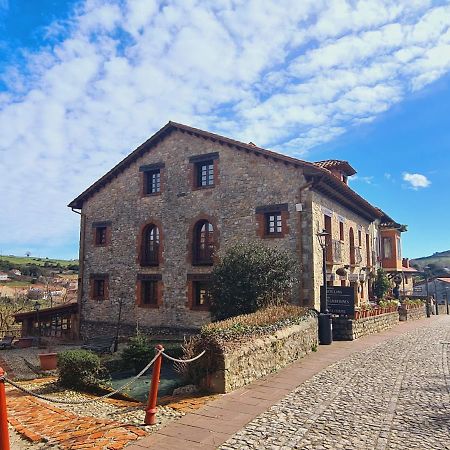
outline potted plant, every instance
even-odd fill
[[[57,354],[55,351],[55,339],[51,337],[45,340],[45,344],[43,347],[45,350],[41,353],[38,354],[40,362],[41,369],[45,371],[51,370],[55,370],[57,367]]]

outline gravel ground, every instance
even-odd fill
[[[282,450],[297,449],[320,450],[326,449],[365,450],[437,450],[450,449],[450,316],[443,316],[424,327],[417,329],[335,363],[303,384],[277,404],[254,420],[221,446],[221,450],[252,449],[276,449]]]

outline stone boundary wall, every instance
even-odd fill
[[[201,385],[210,391],[218,393],[226,393],[232,391],[268,374],[274,372],[303,357],[318,347],[318,324],[317,317],[310,317],[300,324],[287,327],[272,334],[251,338],[245,342],[233,343],[221,352],[209,352],[203,360],[203,370],[209,370],[214,367],[213,371],[209,373],[207,377],[202,380]]]
[[[422,307],[417,308],[413,308],[407,309],[403,307],[399,307],[399,320],[401,321],[414,320],[420,319],[426,317],[426,308],[424,304]]]
[[[442,305],[438,305],[438,311],[439,315],[444,314],[446,315],[447,313],[446,305],[444,304]]]
[[[399,315],[397,311],[391,313],[387,313],[369,317],[357,319],[358,320],[341,317],[333,317],[332,327],[333,325],[333,339],[337,341],[343,341],[354,340],[367,335],[377,333],[395,326],[399,321]]]

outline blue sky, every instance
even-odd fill
[[[78,249],[78,218],[65,205],[170,119],[312,161],[331,158],[348,160],[359,173],[350,183],[355,190],[410,228],[403,236],[405,256],[416,257],[450,249],[449,227],[450,107],[450,1],[407,0],[283,0],[279,1],[191,0],[85,0],[73,1],[51,0],[0,0],[0,191],[3,197],[0,219],[0,252],[58,257],[76,257]]]

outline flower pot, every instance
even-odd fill
[[[40,363],[41,369],[45,371],[48,370],[55,370],[57,367],[57,353],[46,353],[44,354],[39,354]]]

